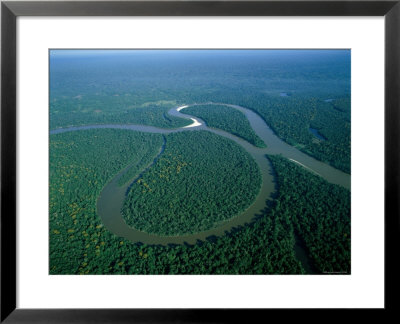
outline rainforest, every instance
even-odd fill
[[[49,145],[49,273],[53,275],[70,274],[311,274],[342,275],[351,273],[351,218],[350,151],[351,145],[350,50],[49,50],[49,101],[50,130]]]

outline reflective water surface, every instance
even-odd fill
[[[262,186],[255,200],[251,206],[239,215],[220,223],[217,227],[203,232],[181,236],[164,236],[146,233],[127,226],[121,214],[121,211],[129,186],[139,178],[141,174],[136,175],[133,179],[123,186],[118,186],[118,180],[126,172],[129,167],[123,170],[107,183],[97,200],[97,212],[107,229],[118,236],[123,237],[133,242],[140,242],[148,244],[166,245],[171,244],[194,244],[199,240],[204,240],[209,237],[222,235],[233,228],[249,223],[267,209],[267,201],[272,199],[271,195],[276,191],[272,167],[265,154],[280,154],[295,163],[319,175],[326,180],[331,183],[340,185],[350,190],[350,175],[336,169],[313,158],[286,143],[277,137],[260,116],[253,111],[240,106],[221,103],[238,110],[245,114],[255,132],[266,144],[268,148],[258,148],[240,138],[221,130],[208,127],[204,121],[194,116],[184,114],[184,109],[190,105],[173,108],[168,113],[179,118],[191,119],[193,123],[188,126],[176,129],[166,129],[142,125],[91,125],[63,128],[50,131],[51,135],[65,132],[104,128],[125,129],[135,131],[166,134],[174,132],[201,130],[209,131],[232,140],[243,147],[256,161],[261,171],[262,177]],[[145,168],[142,173],[152,166],[163,152],[164,145],[152,163]],[[222,104],[209,102],[205,104]]]

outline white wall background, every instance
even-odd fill
[[[212,307],[240,308],[275,307],[383,307],[383,237],[384,223],[383,200],[383,172],[384,122],[383,117],[384,89],[384,21],[382,17],[336,18],[287,18],[283,17],[237,18],[232,17],[218,18],[185,17],[173,18],[112,18],[59,18],[19,17],[18,22],[18,254],[18,308],[81,308]],[[352,52],[352,274],[348,276],[54,276],[48,276],[48,48],[351,48]]]

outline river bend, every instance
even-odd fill
[[[147,244],[163,245],[176,244],[194,244],[199,240],[204,240],[212,236],[221,236],[233,229],[251,222],[255,217],[263,214],[267,207],[267,201],[272,200],[271,196],[275,191],[275,185],[272,167],[265,154],[280,154],[291,161],[320,176],[331,183],[340,185],[350,190],[350,175],[345,173],[319,161],[291,146],[278,138],[261,117],[252,110],[236,105],[209,102],[205,104],[213,104],[224,105],[240,111],[245,115],[254,131],[266,144],[268,148],[258,148],[243,139],[224,131],[208,127],[204,121],[199,118],[182,113],[183,109],[197,104],[182,106],[170,109],[168,113],[173,116],[193,120],[191,125],[175,129],[167,129],[150,126],[129,124],[123,125],[112,124],[69,127],[51,130],[50,134],[92,129],[110,128],[164,134],[186,131],[201,130],[209,131],[232,140],[239,144],[252,156],[259,166],[262,176],[262,183],[261,188],[254,202],[242,213],[228,220],[219,223],[217,227],[203,232],[179,236],[163,236],[140,231],[127,225],[122,216],[121,211],[127,192],[132,184],[155,163],[164,150],[165,141],[154,161],[132,179],[122,186],[118,186],[118,180],[130,167],[125,168],[106,184],[97,200],[97,212],[105,227],[117,236],[123,237],[133,242],[139,242]]]

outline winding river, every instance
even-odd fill
[[[50,131],[50,135],[66,132],[92,129],[109,128],[165,134],[176,132],[200,130],[209,131],[232,140],[242,146],[256,161],[261,171],[262,177],[262,185],[260,191],[252,205],[239,215],[223,222],[219,223],[217,227],[203,232],[180,236],[163,236],[144,232],[128,226],[121,215],[121,211],[127,192],[132,184],[140,178],[142,174],[154,164],[162,153],[165,146],[165,141],[154,161],[122,187],[118,185],[118,180],[130,167],[125,168],[106,184],[97,200],[97,212],[106,228],[116,235],[127,239],[133,242],[139,242],[147,244],[163,245],[176,244],[194,244],[199,240],[203,241],[210,237],[223,235],[234,228],[239,227],[251,222],[254,218],[262,214],[267,208],[268,200],[272,200],[271,195],[276,191],[272,167],[264,154],[280,154],[291,161],[320,176],[331,183],[340,185],[350,190],[350,175],[340,171],[309,156],[286,143],[277,137],[261,117],[251,110],[235,105],[209,102],[205,104],[225,105],[240,111],[245,115],[256,133],[266,144],[268,148],[258,148],[243,139],[224,131],[208,127],[204,121],[196,117],[184,114],[180,111],[190,105],[173,108],[168,113],[173,116],[193,120],[191,125],[175,129],[165,129],[151,126],[139,125],[115,125],[111,124],[82,126],[63,128]]]

